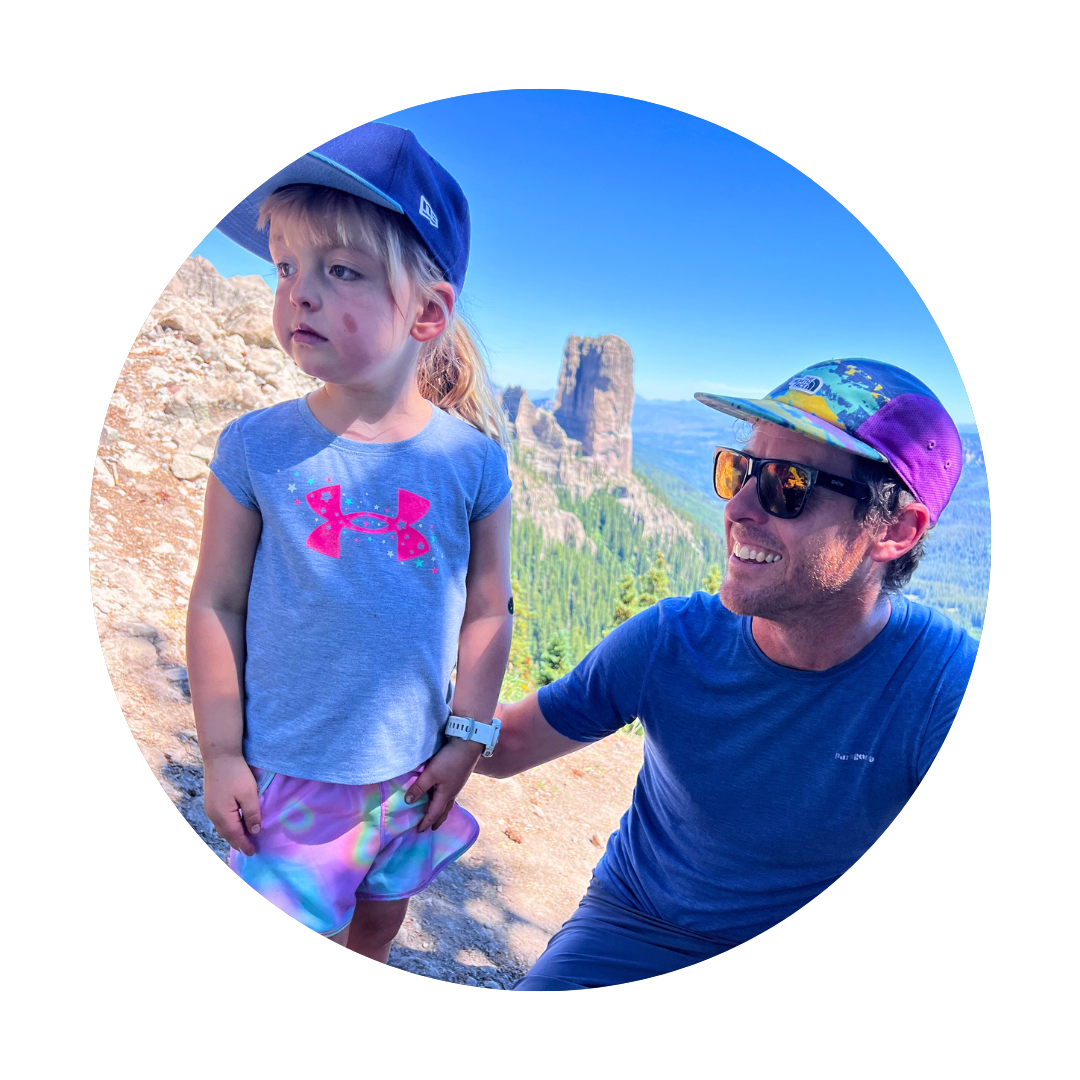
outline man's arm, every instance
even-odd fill
[[[537,693],[532,694],[516,703],[500,703],[495,713],[502,725],[498,745],[490,758],[479,758],[474,772],[498,778],[505,778],[580,749],[589,744],[570,739],[556,731],[545,719],[538,703]]]
[[[569,674],[544,689],[545,707],[561,729],[583,736],[579,741],[563,734],[545,718],[536,693],[512,704],[501,703],[495,714],[503,722],[499,741],[491,758],[479,760],[475,771],[501,779],[573,752],[620,729],[638,715],[645,676],[657,636],[660,605],[654,605],[613,629]]]

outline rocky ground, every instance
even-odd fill
[[[270,321],[272,294],[261,278],[221,279],[207,262],[187,261],[145,321],[118,381],[103,428],[91,494],[90,570],[99,635],[110,675],[129,728],[162,787],[197,833],[223,857],[227,852],[202,811],[202,770],[187,685],[183,635],[188,590],[196,567],[207,466],[222,426],[239,413],[303,394],[316,386],[276,346]],[[474,847],[413,902],[391,954],[391,964],[432,978],[503,989],[530,966],[555,930],[572,913],[608,837],[628,803],[641,758],[643,744],[637,735],[619,734],[569,757],[503,782],[474,776],[460,800],[481,823],[481,835]]]

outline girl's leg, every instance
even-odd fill
[[[358,900],[350,926],[331,939],[363,955],[383,963],[387,961],[392,941],[401,926],[408,908],[408,898],[396,900],[379,901],[373,900]]]

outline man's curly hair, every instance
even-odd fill
[[[866,502],[856,503],[855,518],[874,530],[895,523],[904,507],[918,500],[888,464],[854,456],[852,468],[852,478],[868,485],[871,490],[871,498]],[[886,564],[882,587],[885,592],[899,593],[909,581],[925,552],[925,544],[929,529],[910,551]]]

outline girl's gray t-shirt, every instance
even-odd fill
[[[470,548],[469,524],[494,512],[510,491],[506,454],[498,444],[463,421],[433,406],[431,419],[415,437],[395,443],[362,443],[338,437],[316,421],[305,400],[298,399],[246,414],[225,426],[210,470],[241,505],[261,512],[262,526],[249,594],[246,630],[244,757],[250,765],[292,776],[350,784],[379,782],[405,773],[428,759],[439,748],[451,698],[450,677],[456,661]]]

